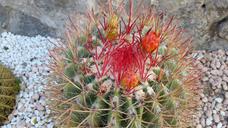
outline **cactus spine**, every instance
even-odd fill
[[[13,110],[16,103],[16,96],[20,89],[19,84],[19,80],[15,78],[11,71],[2,65],[0,65],[0,125],[2,125],[6,120],[7,122],[9,114],[13,111],[11,110]]]
[[[197,95],[197,88],[198,72],[194,65],[192,58],[187,56],[190,49],[191,39],[183,37],[183,32],[173,22],[173,17],[166,21],[162,21],[162,15],[157,15],[145,9],[141,12],[133,10],[133,2],[129,0],[130,9],[129,13],[125,12],[123,3],[119,6],[117,10],[111,9],[104,15],[98,16],[93,13],[90,14],[91,21],[94,21],[94,27],[89,28],[85,35],[74,38],[72,33],[68,33],[68,40],[67,44],[53,50],[51,54],[54,60],[51,66],[53,70],[52,78],[57,81],[57,85],[51,87],[50,95],[53,102],[51,105],[58,120],[59,125],[65,126],[84,127],[106,127],[119,128],[123,127],[132,128],[142,128],[147,127],[151,128],[180,127],[186,127],[191,126],[192,116]]]

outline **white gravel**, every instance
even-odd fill
[[[49,69],[46,67],[50,59],[48,55],[48,50],[53,48],[54,46],[53,42],[57,42],[58,40],[47,37],[47,38],[39,36],[34,37],[30,37],[15,35],[6,32],[1,34],[0,39],[0,63],[10,68],[17,77],[21,78],[22,82],[21,86],[21,90],[17,98],[17,102],[16,109],[9,117],[10,121],[5,124],[2,128],[25,128],[30,127],[28,128],[39,127],[52,128],[54,124],[51,118],[49,117],[50,111],[47,107],[46,102],[47,99],[44,96],[44,86],[47,82],[47,76],[49,73]]]
[[[201,107],[199,108],[200,112],[196,121],[197,125],[197,128],[228,128],[228,51],[218,50],[219,51],[208,52],[202,51],[198,51],[200,56],[201,54],[202,58],[198,63],[199,63],[200,69],[202,69],[203,74],[201,75],[203,76],[201,82],[203,87],[204,93],[201,94]]]

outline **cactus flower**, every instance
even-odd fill
[[[142,40],[142,46],[145,50],[146,52],[150,53],[154,51],[158,48],[159,44],[161,41],[159,34],[157,34],[154,32],[149,32],[149,34],[148,32]]]
[[[132,71],[126,71],[123,76],[121,80],[121,85],[128,90],[130,90],[134,88],[138,85],[139,81],[139,79],[136,73]]]
[[[116,15],[112,15],[109,20],[107,25],[106,34],[106,38],[110,40],[114,40],[118,35],[118,23],[119,21],[117,16]]]

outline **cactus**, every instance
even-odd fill
[[[132,0],[129,0],[129,11],[125,13],[125,6],[123,2],[116,8],[111,8],[103,14],[97,15],[91,12],[89,16],[91,23],[84,34],[79,34],[79,30],[74,31],[70,30],[67,34],[67,45],[63,44],[50,52],[53,59],[51,66],[53,75],[50,84],[56,84],[50,87],[50,91],[51,107],[57,120],[58,125],[65,127],[105,127],[120,128],[124,127],[129,128],[142,128],[147,127],[151,128],[180,127],[188,127],[192,126],[193,117],[198,96],[197,87],[199,75],[198,70],[194,64],[194,60],[189,55],[191,47],[191,38],[185,37],[183,30],[174,24],[174,18],[170,17],[167,21],[163,21],[163,14],[153,13],[145,8],[141,11],[134,10]],[[112,7],[111,1],[108,7]],[[74,24],[74,28],[78,27]]]
[[[16,103],[16,96],[18,93],[20,89],[19,84],[19,80],[16,78],[14,76],[9,69],[8,69],[2,65],[0,65],[0,125],[2,125],[6,120],[7,122],[9,114],[13,111],[13,110]]]

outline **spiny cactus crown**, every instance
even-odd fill
[[[80,36],[74,40],[68,32],[68,42],[66,46],[62,46],[52,51],[51,54],[55,60],[52,66],[54,77],[58,77],[59,86],[54,86],[53,93],[54,109],[60,120],[60,124],[81,127],[139,127],[186,127],[190,125],[191,111],[190,106],[194,104],[195,92],[197,81],[197,71],[194,67],[191,58],[187,57],[191,40],[182,36],[183,30],[173,24],[173,16],[166,22],[162,21],[163,14],[156,14],[151,12],[151,10],[145,10],[140,12],[134,9],[132,0],[129,0],[130,10],[128,14],[125,10],[122,2],[116,9],[111,8],[102,15],[95,15],[92,11],[89,15],[90,20],[94,23],[84,36]],[[108,6],[111,7],[111,2]]]

